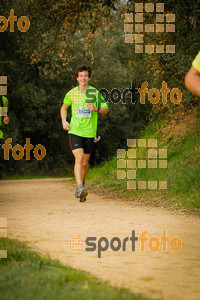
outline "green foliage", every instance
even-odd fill
[[[125,197],[129,197],[136,200],[141,199],[155,204],[159,203],[163,204],[174,205],[178,207],[190,209],[200,209],[200,192],[199,188],[200,176],[200,125],[198,116],[193,126],[188,128],[186,132],[183,136],[179,137],[174,134],[171,134],[166,143],[163,133],[164,129],[167,125],[168,121],[168,117],[166,113],[165,117],[151,123],[145,128],[144,132],[140,134],[139,138],[144,139],[154,138],[157,139],[159,149],[167,149],[167,169],[161,169],[159,168],[153,169],[148,168],[142,169],[137,168],[137,180],[148,181],[167,181],[167,190],[127,190],[127,179],[123,180],[117,179],[117,159],[116,157],[100,166],[89,171],[88,175],[89,183],[96,184],[114,191],[120,192]],[[137,148],[137,159],[147,159],[147,148]]]
[[[57,175],[70,171],[74,161],[69,145],[67,133],[63,131],[60,118],[60,110],[65,94],[77,84],[74,71],[77,65],[84,63],[91,65],[93,71],[90,84],[99,89],[106,88],[110,93],[112,89],[116,88],[123,92],[133,81],[138,89],[144,81],[148,81],[148,88],[154,87],[160,90],[163,79],[167,82],[169,89],[176,87],[182,91],[184,102],[192,102],[195,98],[184,87],[184,77],[199,49],[199,12],[198,7],[199,1],[165,1],[165,12],[176,13],[176,32],[162,37],[166,39],[165,44],[176,44],[176,54],[139,55],[134,53],[134,44],[124,44],[124,12],[134,12],[135,1],[84,1],[20,1],[16,1],[2,1],[0,7],[2,15],[8,17],[11,8],[15,9],[15,15],[19,16],[24,15],[30,18],[31,24],[30,29],[25,33],[21,33],[15,24],[16,31],[12,33],[7,30],[0,34],[0,74],[8,77],[8,91],[10,122],[7,126],[3,125],[5,140],[9,137],[13,138],[13,146],[17,144],[24,145],[26,138],[30,138],[33,145],[41,144],[46,147],[47,155],[42,161],[36,161],[32,154],[30,162],[23,159],[17,162],[11,157],[10,161],[4,161],[2,148],[0,151],[1,166],[0,171],[0,177],[17,174],[24,175]],[[136,104],[131,103],[130,93],[126,100],[126,104],[119,103],[115,104],[108,100],[109,114],[105,116],[99,116],[98,132],[102,137],[96,148],[96,162],[100,163],[112,157],[118,148],[126,146],[126,139],[137,137],[142,129],[148,124],[152,106],[147,99],[145,105],[139,104],[139,94],[136,94]],[[162,42],[160,35],[153,34],[149,37],[153,45]],[[151,17],[146,13],[145,22]],[[172,105],[172,109],[176,110],[176,106]]]
[[[1,166],[0,171],[0,177],[18,175],[56,175],[71,172],[74,159],[69,146],[67,133],[63,131],[60,118],[60,110],[65,94],[77,84],[74,71],[76,66],[82,63],[88,63],[93,69],[91,84],[99,89],[106,88],[110,93],[113,88],[118,88],[121,92],[130,87],[131,81],[139,80],[137,74],[133,74],[133,69],[140,70],[140,76],[145,78],[145,72],[142,68],[142,60],[135,59],[132,47],[127,47],[123,40],[123,19],[121,15],[121,3],[116,4],[117,10],[113,7],[116,5],[115,1],[99,1],[95,4],[81,1],[75,7],[73,2],[49,1],[49,8],[43,3],[28,1],[24,4],[18,2],[12,3],[17,15],[24,14],[31,18],[31,28],[23,34],[17,30],[13,33],[6,31],[0,35],[3,42],[0,49],[3,61],[0,65],[0,74],[8,76],[8,91],[10,122],[7,126],[3,126],[5,140],[9,137],[13,137],[12,146],[19,144],[23,146],[29,137],[34,147],[39,143],[45,146],[47,153],[46,157],[41,161],[37,161],[32,154],[30,162],[24,159],[17,161],[13,159],[10,150],[10,161],[4,161],[2,148],[0,151]],[[109,115],[99,117],[98,133],[102,136],[101,142],[97,145],[96,158],[97,163],[104,161],[115,154],[115,149],[121,145],[125,145],[127,135],[135,135],[148,121],[150,107],[132,104],[129,98],[125,103],[112,104],[109,99]],[[3,14],[7,16],[11,7],[9,2],[4,4]],[[59,6],[63,15],[52,18]],[[72,19],[78,13],[78,19],[75,30]],[[74,15],[66,13],[74,8]],[[66,16],[65,22],[60,20]],[[70,120],[70,112],[67,119]],[[66,10],[64,15],[64,6]]]

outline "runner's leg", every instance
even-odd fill
[[[94,143],[94,138],[83,138],[84,157],[83,158],[83,167],[82,172],[83,178],[83,182],[85,185],[85,180],[87,172],[88,172],[89,166],[89,159],[92,152],[93,147]]]
[[[76,198],[80,198],[80,202],[82,202],[86,201],[87,191],[84,187],[83,182],[83,169],[84,153],[83,138],[79,136],[71,134],[70,133],[69,138],[70,146],[72,150],[72,152],[75,158],[74,173],[76,180],[77,184],[77,188],[75,192],[75,196]]]
[[[83,164],[82,175],[83,181],[86,177],[86,175],[88,171],[89,167],[89,162],[90,154],[85,154],[84,152],[83,160]]]
[[[75,192],[75,196],[76,198],[80,198],[80,202],[82,202],[86,201],[87,191],[84,187],[83,184],[83,161],[84,153],[83,148],[79,148],[72,151],[75,157],[75,159],[74,172],[77,184],[77,188]]]
[[[82,148],[79,148],[72,151],[72,152],[75,158],[74,173],[76,179],[77,185],[83,184],[83,166],[84,152]]]

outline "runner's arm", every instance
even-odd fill
[[[6,116],[3,118],[4,124],[6,124],[6,126],[9,122],[9,118],[10,117]]]
[[[108,113],[108,109],[105,107],[101,107],[99,111],[98,112],[102,114],[107,114]]]
[[[185,78],[185,84],[186,88],[192,92],[194,94],[200,97],[200,72],[199,72],[192,66],[188,72]]]
[[[101,136],[97,136],[99,137],[95,137],[94,142],[95,143],[99,142],[99,141],[101,138]]]
[[[108,109],[105,107],[101,107],[98,112],[100,113],[103,114],[107,114],[108,113]],[[87,106],[90,110],[95,111],[97,112],[97,107],[92,104],[87,104]]]
[[[68,122],[66,120],[67,114],[67,110],[69,106],[68,106],[64,104],[63,104],[60,111],[61,117],[63,128],[65,130],[70,130],[70,126]]]

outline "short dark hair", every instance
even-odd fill
[[[91,74],[92,72],[90,67],[86,65],[79,65],[78,67],[77,65],[76,72],[76,77],[78,77],[78,73],[84,71],[88,71],[89,79],[91,76]]]

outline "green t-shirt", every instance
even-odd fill
[[[8,99],[4,96],[3,95],[1,99],[0,97],[0,127],[2,124],[2,118],[4,117],[1,117],[1,107],[6,107],[8,112]],[[0,132],[0,139],[3,139],[3,133],[1,129]]]
[[[104,107],[108,108],[107,104],[102,96],[97,89],[89,85],[88,86],[88,90],[84,93],[80,92],[78,86],[70,90],[66,95],[63,102],[66,106],[71,106],[72,114],[69,133],[84,137],[92,138],[96,136],[97,128],[98,116],[98,112],[94,111],[90,111],[87,107],[87,104],[90,103],[99,108]]]
[[[2,112],[1,107],[6,107],[8,112],[8,100],[5,96],[1,96],[3,97],[0,99],[0,127],[2,123],[2,119],[1,112]]]
[[[192,65],[196,70],[200,72],[200,50],[199,52],[195,58],[192,64]]]

